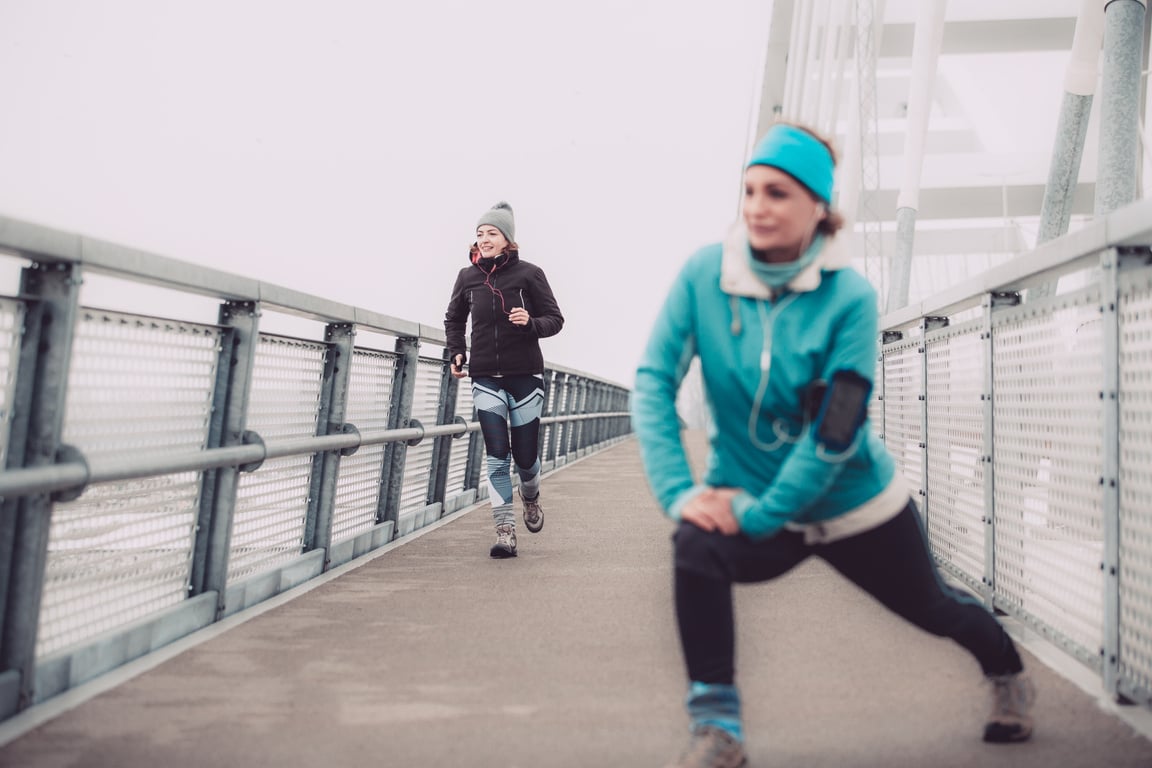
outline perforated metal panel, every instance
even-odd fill
[[[995,527],[995,596],[1000,605],[1011,606],[1068,645],[1069,649],[1090,663],[1097,659],[1102,637],[1102,577],[1100,569],[1103,553],[1101,477],[1103,473],[1101,446],[1103,369],[1098,291],[1095,287],[1053,300],[999,312],[993,316]]]
[[[431,463],[434,440],[425,439],[415,446],[409,446],[407,450],[399,511],[400,518],[424,508],[427,504],[427,496],[431,472]],[[436,425],[444,361],[422,357],[418,360],[412,407],[412,417],[426,426]]]
[[[920,340],[912,339],[883,346],[884,364],[884,415],[885,443],[913,492],[921,489],[923,483],[922,412],[920,397],[923,390],[922,358],[919,349]]]
[[[452,439],[446,488],[446,494],[450,495],[465,490],[464,485],[467,467],[469,436],[468,434]],[[458,388],[455,414],[467,420],[472,421],[474,417],[474,407],[471,386],[467,379],[462,379]]]
[[[338,542],[355,536],[376,525],[386,444],[378,444],[359,448],[355,453],[341,459],[337,486],[333,525],[333,541]],[[387,430],[391,406],[397,358],[395,353],[358,348],[353,350],[346,415],[346,422],[354,425],[362,434]]]
[[[299,554],[303,549],[303,538],[314,455],[303,455],[267,461],[254,472],[241,474],[237,491],[237,503],[234,515],[228,573],[229,582],[269,569]],[[320,343],[261,334],[258,344],[249,400],[247,428],[267,439],[312,436],[316,434],[327,345]]]
[[[1152,270],[1122,275],[1119,309],[1119,344],[1120,544],[1120,643],[1119,676],[1146,701],[1152,701]]]
[[[974,587],[979,587],[984,573],[985,464],[983,460],[984,420],[984,347],[980,336],[982,321],[926,333],[927,377],[927,440],[928,484],[925,508],[929,535],[934,555],[945,569]]]
[[[184,473],[90,486],[76,501],[54,505],[36,653],[46,654],[177,603],[187,596],[194,529],[198,513],[200,474]],[[219,328],[120,314],[82,310],[75,332],[62,439],[90,456],[139,455],[203,448],[206,442],[220,341]]]

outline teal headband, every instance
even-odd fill
[[[746,166],[763,165],[779,168],[795,178],[803,184],[817,197],[827,204],[831,203],[833,184],[833,159],[827,147],[818,139],[806,131],[786,124],[777,124],[772,126],[755,147]]]

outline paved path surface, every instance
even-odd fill
[[[464,768],[659,767],[684,746],[686,721],[681,708],[684,683],[671,606],[669,522],[661,518],[644,484],[634,441],[628,441],[551,474],[545,481],[546,526],[541,534],[520,533],[520,557],[496,562],[486,554],[493,537],[487,507],[476,508],[324,582],[193,639],[186,649],[64,712],[0,746],[0,766],[16,768],[202,768],[206,766],[418,766]],[[978,739],[987,696],[974,662],[955,646],[901,624],[819,561],[810,561],[775,583],[738,589],[739,675],[745,696],[751,767],[886,768],[910,766],[1152,767],[1152,743],[1099,699],[1026,653],[1040,690],[1036,739],[1025,745],[987,746]]]

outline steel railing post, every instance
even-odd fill
[[[591,432],[591,423],[585,419],[578,422],[579,428],[578,450],[580,455],[584,455],[590,442]],[[591,382],[586,378],[581,381],[581,393],[579,414],[585,414],[591,412]]]
[[[419,339],[415,337],[401,337],[396,340],[397,364],[395,370],[388,429],[407,427],[411,419],[418,365]],[[399,514],[407,449],[407,444],[403,442],[389,443],[385,452],[382,470],[381,495],[379,501],[377,522],[393,522],[393,539],[399,535]]]
[[[431,459],[432,476],[428,485],[427,504],[445,501],[451,454],[455,439],[453,435],[435,437]],[[437,417],[437,424],[449,424],[455,419],[458,394],[458,380],[452,376],[450,370],[448,350],[443,351],[444,362],[442,366]]]
[[[230,329],[232,341],[229,355],[222,361],[227,377],[225,392],[220,394],[224,403],[224,412],[220,446],[244,445],[248,406],[259,338],[258,331],[260,311],[258,302],[225,302],[220,309],[220,324]],[[216,470],[212,479],[211,507],[207,512],[206,540],[204,544],[204,564],[200,592],[215,591],[217,595],[216,619],[225,616],[225,601],[233,522],[237,504],[240,467],[227,466]]]
[[[60,449],[81,271],[79,265],[61,263],[45,265],[36,263],[22,270],[21,293],[28,296],[14,402],[16,414],[10,433],[8,467],[34,467],[54,464]],[[53,502],[50,494],[41,493],[4,501],[2,537],[12,558],[4,563],[4,604],[0,619],[0,676],[13,672],[19,675],[15,701],[0,701],[0,717],[28,708],[35,700],[35,669],[37,636],[45,579]]]
[[[541,409],[541,418],[551,416],[552,398],[552,380],[553,372],[547,369],[543,372],[543,401]],[[547,444],[549,436],[554,430],[554,425],[542,425],[538,447],[538,457],[543,472],[546,468],[547,454]]]
[[[1119,697],[1119,681],[1121,656],[1120,619],[1121,615],[1120,506],[1120,434],[1121,428],[1120,399],[1121,395],[1120,358],[1120,319],[1119,314],[1121,257],[1116,248],[1109,248],[1101,254],[1100,275],[1102,330],[1102,375],[1101,386],[1102,414],[1101,433],[1104,438],[1101,445],[1102,473],[1100,477],[1103,537],[1101,569],[1103,573],[1102,658],[1102,680],[1104,689],[1115,698]]]
[[[554,372],[553,388],[554,392],[551,399],[550,416],[557,416],[561,415],[565,399],[564,395],[566,390],[566,374],[562,372]],[[559,457],[559,452],[562,447],[561,439],[564,427],[562,423],[553,423],[549,434],[547,454],[549,461],[555,464]]]
[[[354,325],[345,323],[335,323],[327,325],[325,334],[328,347],[325,364],[318,417],[317,434],[328,435],[340,433],[345,429],[355,332]],[[308,517],[305,529],[304,550],[325,549],[324,570],[330,568],[332,535],[341,452],[329,449],[313,460],[313,474],[310,487]]]
[[[203,470],[200,479],[200,493],[198,505],[198,515],[192,548],[192,559],[188,587],[189,596],[198,595],[206,591],[208,550],[210,544],[217,483],[218,468]],[[217,448],[223,446],[229,389],[237,347],[237,333],[234,328],[224,326],[220,338],[220,346],[217,352],[217,361],[215,381],[213,385],[212,403],[204,448]]]
[[[586,412],[590,414],[596,414],[601,412],[601,403],[602,389],[599,383],[594,381],[589,383],[590,393]],[[587,430],[587,444],[590,448],[599,444],[600,440],[600,430],[601,426],[600,419],[593,419],[590,423]]]
[[[611,394],[608,385],[601,383],[595,383],[596,396],[594,402],[595,413],[604,413],[610,411],[609,400]],[[608,436],[607,431],[608,425],[606,419],[598,418],[594,423],[593,438],[594,436],[593,445],[597,446],[605,442]]]
[[[567,416],[575,414],[579,382],[577,376],[565,376],[565,391],[564,406],[560,415]],[[561,453],[566,462],[573,450],[576,424],[572,421],[564,421],[564,426]]]
[[[984,601],[987,608],[993,609],[995,601],[995,516],[994,409],[995,387],[994,364],[994,341],[992,329],[993,299],[990,294],[983,299],[983,327],[980,335],[983,365],[983,385],[981,397],[983,409],[982,454],[984,502],[984,513],[981,519],[984,526],[984,558],[982,580]]]
[[[995,420],[994,415],[996,402],[994,357],[995,353],[995,335],[993,329],[993,317],[997,311],[1007,307],[1015,307],[1021,303],[1021,295],[1013,290],[989,293],[984,299],[984,330],[982,337],[984,344],[984,408],[985,524],[985,567],[983,580],[985,585],[987,606],[990,610],[995,607],[997,585],[996,579],[997,525],[998,520],[995,490],[996,483]]]

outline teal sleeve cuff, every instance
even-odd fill
[[[679,521],[681,518],[683,508],[693,499],[702,493],[707,490],[707,486],[699,485],[694,485],[679,495],[667,511],[667,516],[674,520]]]
[[[742,533],[754,540],[761,540],[772,536],[780,530],[784,521],[774,517],[764,508],[759,499],[746,492],[742,492],[732,499],[732,510]]]
[[[746,492],[742,492],[733,498],[731,503],[733,514],[742,531],[747,532],[745,520],[757,504],[758,500],[753,496]]]

